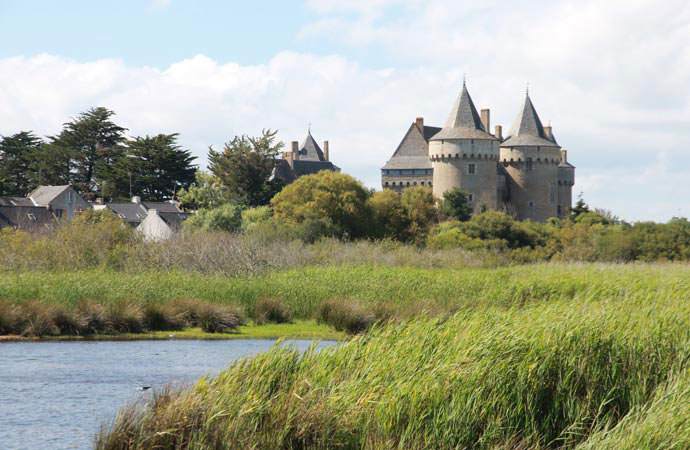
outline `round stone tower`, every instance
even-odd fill
[[[575,167],[568,162],[567,157],[567,150],[561,150],[561,157],[558,169],[558,217],[564,217],[569,215],[572,207],[572,190],[575,180]]]
[[[486,208],[497,209],[497,163],[499,156],[499,139],[488,133],[489,125],[489,110],[482,110],[482,119],[477,112],[464,82],[462,90],[455,103],[444,128],[431,138],[429,144],[429,154],[433,168],[433,195],[440,199],[447,190],[457,187],[468,193],[475,209]]]
[[[543,127],[528,93],[523,105],[506,139],[500,146],[500,161],[508,175],[510,196],[510,202],[519,219],[528,219],[544,223],[548,218],[558,216],[559,193],[558,186],[559,165],[561,161],[560,147],[554,137],[550,127]]]

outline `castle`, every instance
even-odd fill
[[[396,150],[382,169],[382,188],[400,192],[405,188],[416,185],[431,186],[435,197],[441,198],[446,191],[458,187],[469,194],[469,199],[476,211],[487,209],[501,210],[522,219],[544,222],[551,217],[562,217],[568,214],[572,204],[572,190],[575,168],[567,160],[567,152],[558,145],[550,126],[543,126],[527,92],[524,102],[510,131],[504,139],[501,125],[496,126],[494,134],[490,134],[490,110],[484,109],[478,114],[464,81],[462,89],[443,128],[425,126],[423,118],[418,118],[410,127]]]

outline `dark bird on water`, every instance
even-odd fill
[[[136,389],[139,391],[146,391],[152,388],[150,387],[152,386],[142,386]]]

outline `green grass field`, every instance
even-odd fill
[[[473,448],[492,449],[541,448],[690,449],[690,269],[684,266],[536,266],[494,271],[426,272],[363,269],[344,274],[325,269],[309,269],[301,275],[306,287],[303,297],[286,296],[302,308],[325,297],[344,294],[365,301],[395,301],[394,292],[406,293],[397,300],[403,304],[418,298],[459,307],[451,317],[431,318],[422,315],[403,323],[379,327],[338,347],[302,355],[284,347],[234,364],[215,378],[203,378],[191,390],[158,392],[149,408],[128,407],[99,437],[97,448],[366,448]],[[265,292],[278,277],[293,277],[293,273],[270,276],[247,292]],[[324,286],[316,281],[337,279],[351,283]],[[409,274],[420,276],[400,286]]]

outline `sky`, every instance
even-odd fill
[[[685,0],[552,0],[548,1],[378,0],[231,1],[211,0],[121,0],[107,3],[82,0],[0,0],[0,136],[30,129],[45,137],[59,132],[62,124],[86,109],[100,105],[116,111],[115,120],[133,136],[163,133],[180,133],[180,143],[198,157],[198,164],[205,168],[208,146],[219,148],[237,134],[258,135],[263,128],[278,129],[281,141],[304,140],[309,124],[316,141],[329,140],[331,161],[370,187],[380,188],[380,168],[385,164],[416,117],[422,116],[426,124],[442,127],[465,78],[476,107],[491,109],[491,123],[509,129],[524,99],[526,87],[543,123],[552,125],[557,140],[577,168],[574,191],[593,207],[608,209],[624,219],[662,221],[690,215],[690,3]]]

